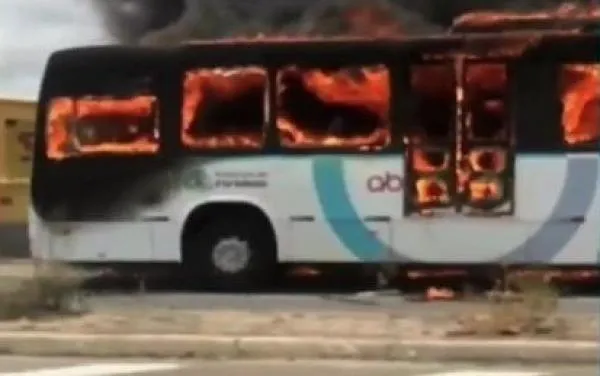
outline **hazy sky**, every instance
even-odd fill
[[[52,51],[61,48],[93,43],[109,43],[110,39],[103,30],[97,16],[93,13],[88,0],[0,0],[0,98],[12,98],[35,99],[46,60]]]

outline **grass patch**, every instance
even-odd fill
[[[477,336],[488,337],[511,336],[544,336],[554,338],[567,338],[569,334],[568,326],[565,320],[558,315],[559,291],[553,285],[546,272],[531,271],[527,273],[512,272],[506,273],[503,283],[498,283],[497,287],[487,293],[487,302],[484,309],[474,313],[466,315],[458,320],[459,328],[448,333],[449,336]]]
[[[38,318],[49,315],[58,315],[82,313],[84,309],[81,286],[87,278],[86,272],[59,264],[42,264],[36,265],[28,264],[26,265],[15,265],[15,269],[0,274],[0,320],[8,320],[24,318]]]

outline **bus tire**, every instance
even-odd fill
[[[235,217],[216,218],[205,224],[190,240],[185,249],[186,258],[184,262],[194,285],[200,288],[221,291],[239,292],[266,287],[274,275],[276,263],[276,246],[269,223],[261,218],[243,213]]]

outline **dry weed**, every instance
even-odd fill
[[[86,277],[85,273],[75,269],[61,265],[53,264],[36,265],[32,273],[20,273],[0,275],[0,320],[15,319],[25,317],[31,318],[51,314],[57,314],[74,313],[82,310],[80,288]]]
[[[536,272],[524,274],[511,273],[506,278],[506,283],[488,294],[489,303],[482,312],[474,313],[459,319],[459,329],[448,333],[449,335],[474,336],[536,336],[543,335],[564,338],[568,335],[568,329],[565,320],[557,315],[558,310],[559,294],[548,279],[546,273]]]

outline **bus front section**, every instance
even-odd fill
[[[152,239],[151,220],[141,220],[140,208],[149,198],[149,186],[164,167],[165,159],[160,117],[169,115],[162,111],[160,79],[161,75],[158,53],[115,47],[100,47],[60,51],[52,55],[47,64],[39,100],[32,180],[32,203],[29,232],[33,257],[41,259],[71,262],[147,261],[152,259]]]

